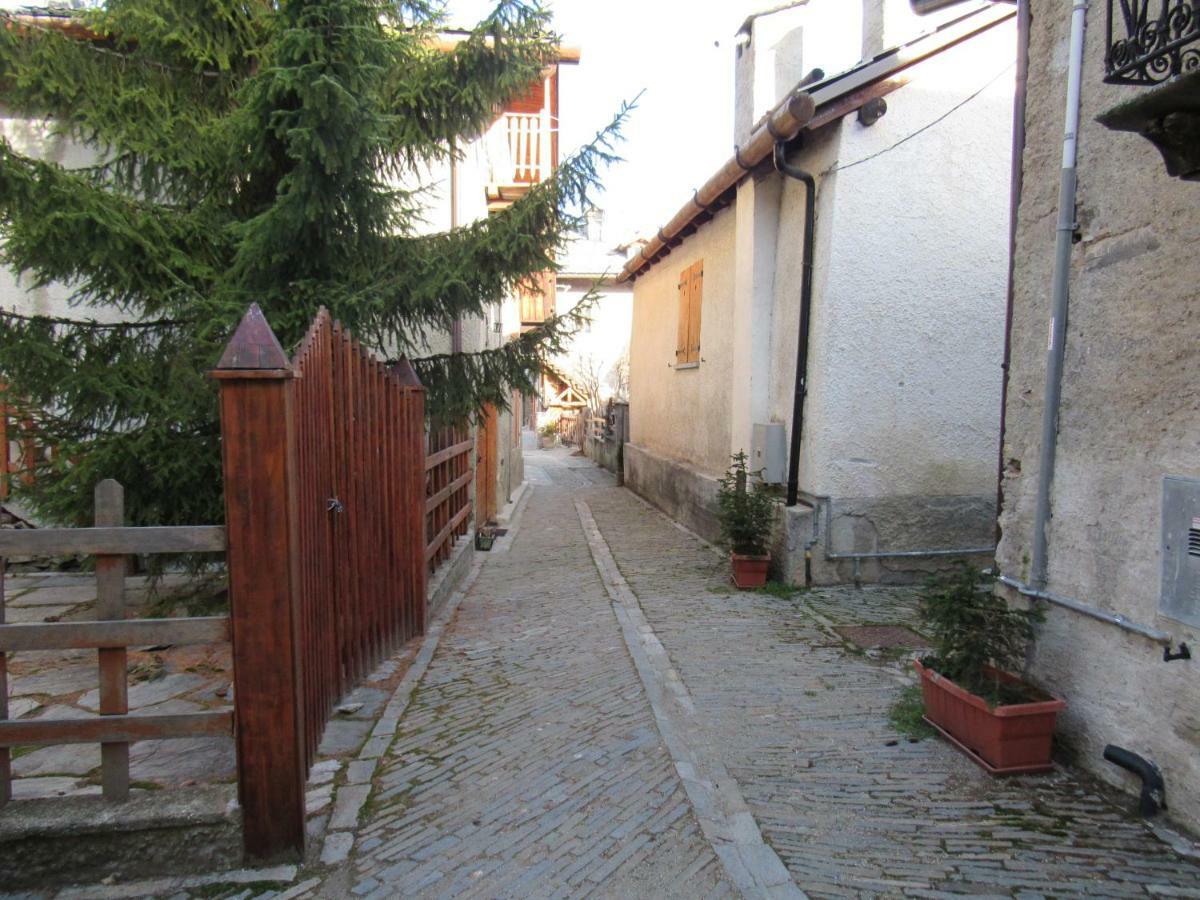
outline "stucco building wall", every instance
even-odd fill
[[[1007,22],[911,69],[911,83],[887,96],[888,113],[870,127],[850,115],[805,138],[788,160],[817,178],[812,320],[799,481],[801,491],[824,497],[817,512],[821,544],[838,553],[991,548],[994,531],[1006,278],[1015,27]],[[712,494],[730,453],[750,448],[752,423],[779,422],[791,436],[803,260],[805,187],[766,168],[742,181],[734,203],[638,278],[635,287],[630,484],[704,534],[712,518],[694,509]],[[685,393],[695,372],[666,370],[675,350],[678,272],[702,256],[705,260],[701,375],[710,370],[702,404]],[[824,583],[848,580],[907,581],[945,560],[825,561],[816,550],[812,578]],[[798,508],[785,517],[778,574],[795,581],[805,578],[804,545],[813,537],[813,519]],[[735,294],[727,303],[709,285],[731,267]],[[716,245],[732,249],[732,259],[712,252]],[[825,528],[825,505],[832,506],[831,528]],[[732,219],[735,234],[720,231]],[[642,450],[658,458],[642,463]]]
[[[1200,184],[1169,178],[1155,147],[1138,135],[1107,130],[1094,116],[1146,89],[1102,84],[1105,43],[1103,12],[1094,6],[1089,14],[1081,94],[1077,210],[1080,237],[1072,252],[1070,304],[1049,541],[1049,589],[1200,646],[1200,630],[1160,615],[1162,483],[1166,474],[1200,479],[1200,307],[1196,285],[1200,283]],[[1162,648],[1145,639],[1050,605],[1033,653],[1031,675],[1069,702],[1060,727],[1081,765],[1133,790],[1133,779],[1100,758],[1105,744],[1114,743],[1152,759],[1164,772],[1172,817],[1200,830],[1200,661],[1163,663]],[[1004,573],[1027,581],[1031,552],[1064,108],[1069,10],[1048,0],[1033,0],[1023,190],[1018,210],[1011,376],[1008,392],[999,563]]]
[[[718,477],[729,464],[731,384],[728,377],[731,361],[731,323],[734,300],[735,253],[734,208],[725,208],[669,256],[635,283],[630,361],[631,411],[631,442],[639,447],[669,460],[683,462],[700,473]],[[704,263],[700,358],[699,366],[676,368],[675,357],[678,310],[678,284],[680,273],[698,259]]]

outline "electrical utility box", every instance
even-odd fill
[[[1160,614],[1184,623],[1200,627],[1200,479],[1166,476],[1163,483],[1162,553],[1163,566]]]
[[[783,423],[753,424],[751,450],[749,467],[752,472],[760,472],[764,482],[768,484],[783,484],[786,480],[787,475],[786,458],[786,439]]]

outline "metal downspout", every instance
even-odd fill
[[[1077,141],[1080,113],[1080,87],[1086,14],[1089,0],[1073,0],[1067,84],[1067,93],[1050,329],[1042,423],[1030,580],[1035,591],[1045,588],[1047,581],[1047,528],[1050,517],[1051,491],[1054,473],[1069,299],[1069,287],[1072,243],[1076,225],[1075,217]]]
[[[802,182],[805,186],[805,231],[802,249],[802,268],[801,301],[789,459],[786,506],[795,506],[798,500],[799,466],[806,394],[812,295],[812,279],[815,238],[815,180],[811,173],[787,163],[785,156],[785,142],[779,141],[774,144],[774,162],[776,169],[786,176]]]

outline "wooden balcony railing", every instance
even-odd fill
[[[504,113],[490,130],[488,141],[492,185],[532,185],[545,180],[552,172],[556,163],[554,156],[554,130],[550,113],[544,110],[539,113]]]

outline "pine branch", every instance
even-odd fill
[[[501,0],[492,13],[473,30],[469,37],[448,53],[434,46],[433,33],[428,31],[421,42],[408,45],[408,56],[385,89],[384,104],[394,115],[390,136],[397,146],[405,148],[404,158],[410,167],[433,158],[445,158],[456,137],[481,133],[492,122],[503,105],[538,79],[544,67],[556,62],[558,38],[550,29],[550,14],[538,4],[515,0]]]
[[[211,134],[223,114],[232,108],[236,84],[232,77],[212,78],[159,66],[138,49],[124,54],[109,46],[73,37],[59,30],[33,28],[0,15],[0,82],[5,83],[5,104],[34,116],[51,117],[53,130],[104,156],[110,155],[110,148],[122,148],[115,163],[105,172],[114,188],[146,197],[155,197],[169,191],[177,196],[192,192],[221,165],[217,152],[222,146]]]
[[[146,202],[108,192],[58,166],[21,156],[5,141],[0,141],[0,214],[5,237],[0,257],[14,271],[33,273],[35,287],[58,281],[75,285],[77,297],[87,302],[110,304],[122,310],[137,307],[143,316],[157,316],[204,292],[201,285],[213,282],[222,253],[212,240],[221,234],[206,217],[186,215]]]
[[[463,421],[476,414],[489,402],[501,410],[509,408],[512,390],[531,395],[537,392],[541,374],[558,374],[553,361],[566,350],[570,340],[590,319],[590,314],[601,297],[598,285],[594,285],[570,311],[549,318],[538,326],[517,336],[500,347],[471,353],[438,354],[410,360],[426,390],[427,413],[433,418],[444,421]]]
[[[634,107],[625,103],[615,117],[586,145],[559,166],[552,175],[504,211],[454,231],[416,237],[398,237],[388,241],[380,266],[369,270],[363,284],[349,287],[349,293],[332,299],[331,307],[352,306],[373,312],[368,325],[380,345],[415,346],[428,330],[449,328],[456,317],[478,315],[527,284],[532,276],[556,268],[555,253],[564,247],[569,233],[578,226],[579,218],[573,211],[586,209],[599,182],[601,168],[619,159],[613,151],[621,129]]]
[[[182,319],[165,319],[110,322],[101,322],[94,319],[75,319],[64,317],[37,315],[27,315],[0,308],[0,318],[6,318],[29,323],[42,322],[52,325],[61,325],[76,328],[103,330],[127,330],[152,329],[185,324],[190,320]]]

